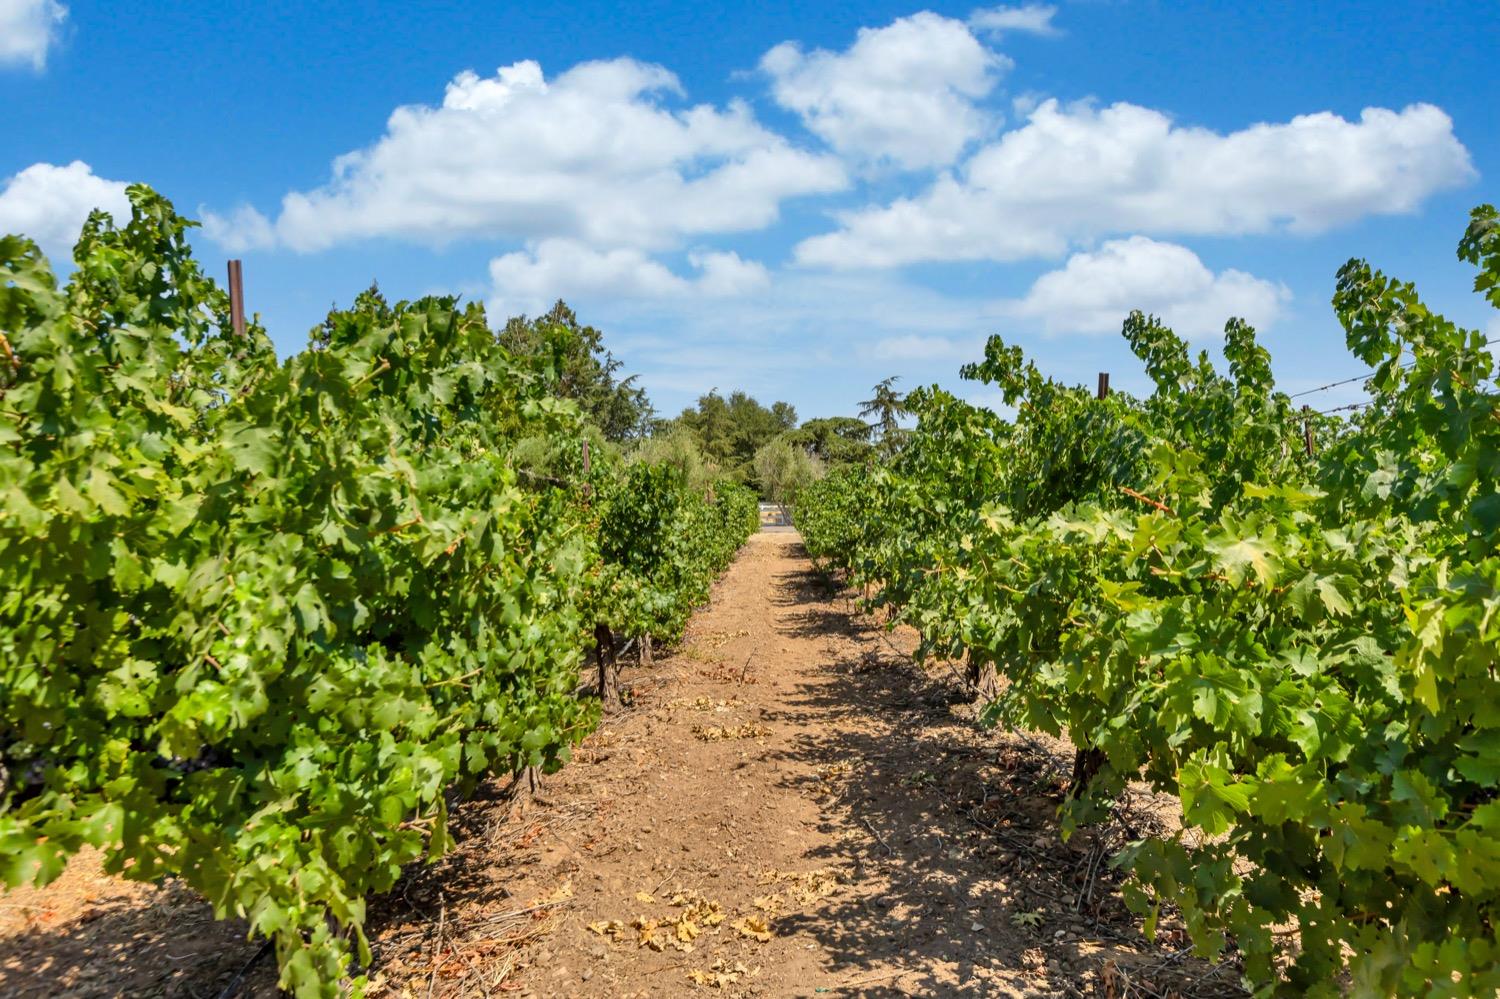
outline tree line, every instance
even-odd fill
[[[892,376],[874,386],[871,398],[861,403],[857,416],[822,417],[799,421],[795,406],[779,399],[768,406],[744,391],[709,390],[674,417],[660,417],[637,375],[623,375],[623,363],[605,346],[603,331],[580,320],[575,310],[560,299],[549,311],[535,317],[513,316],[497,333],[502,346],[513,356],[529,358],[536,367],[552,372],[556,393],[577,403],[595,434],[594,446],[616,450],[624,459],[669,463],[681,469],[689,482],[701,488],[721,479],[752,486],[765,501],[790,503],[801,489],[836,467],[867,462],[898,450],[905,432],[900,423],[908,410]],[[374,286],[365,296],[379,296]]]

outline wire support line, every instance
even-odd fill
[[[1318,415],[1326,415],[1343,411],[1357,409],[1374,405],[1376,400],[1372,398],[1338,406],[1323,410],[1312,411]],[[1481,392],[1481,396],[1492,399],[1500,398],[1500,392]],[[1500,383],[1495,387],[1500,389]]]
[[[1362,380],[1366,380],[1374,375],[1374,371],[1368,373],[1333,382],[1314,388],[1291,394],[1287,398],[1297,398],[1314,394]]]
[[[1376,372],[1373,370],[1366,373],[1335,381],[1318,387],[1289,394],[1287,398],[1292,399],[1314,394],[1362,380],[1366,380],[1374,376]],[[1500,338],[1490,337],[1479,345],[1478,349],[1500,342]],[[1397,366],[1402,369],[1408,369],[1418,362],[1414,359]]]

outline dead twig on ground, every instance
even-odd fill
[[[250,959],[246,961],[231,980],[219,994],[217,999],[229,999],[236,994],[252,967],[268,954],[272,948],[272,940],[267,938]]]
[[[676,868],[672,868],[648,893],[649,894],[655,895],[676,872]]]
[[[428,999],[432,998],[438,971],[443,961],[442,950],[446,913],[446,903],[445,898],[440,891],[440,911],[434,955],[434,961],[428,985],[427,994]]]
[[[874,827],[868,819],[862,817],[861,821],[884,850],[888,856],[894,855],[894,851],[888,846],[884,839]]]
[[[899,977],[907,973],[907,969],[903,969],[884,974],[851,981],[843,984],[840,988],[853,988],[880,982]]]
[[[487,917],[482,921],[486,923],[495,923],[563,906],[569,904],[570,898],[544,903]]]

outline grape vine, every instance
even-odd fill
[[[1133,313],[1123,332],[1156,387],[1148,397],[1106,397],[1050,381],[997,337],[965,374],[997,385],[1016,415],[1005,421],[933,387],[907,397],[919,424],[892,462],[835,474],[804,493],[796,515],[811,554],[880,589],[872,600],[921,632],[924,652],[967,660],[975,676],[990,670],[1005,678],[986,718],[1068,736],[1097,764],[1084,770],[1064,813],[1064,829],[1096,818],[1128,780],[1141,780],[1181,801],[1182,832],[1132,843],[1115,861],[1132,875],[1126,895],[1152,933],[1163,905],[1179,911],[1201,955],[1237,950],[1249,986],[1259,995],[1488,995],[1500,990],[1500,676],[1500,400],[1484,338],[1427,309],[1412,288],[1355,259],[1339,272],[1333,305],[1355,356],[1370,367],[1370,403],[1347,420],[1306,415],[1273,385],[1269,355],[1239,320],[1226,325],[1223,374],[1154,319]],[[1500,223],[1492,206],[1475,209],[1458,254],[1479,269],[1475,289],[1500,308]],[[1315,448],[1308,454],[1303,422],[1311,419]]]
[[[143,880],[177,876],[206,897],[219,917],[240,917],[275,942],[283,986],[304,997],[359,992],[370,951],[363,929],[367,896],[390,889],[408,863],[445,851],[448,803],[484,776],[558,767],[598,719],[598,702],[578,696],[581,664],[599,629],[672,637],[755,525],[754,498],[730,487],[711,497],[690,492],[670,469],[600,456],[585,479],[576,462],[585,429],[576,406],[553,395],[548,377],[506,353],[479,308],[436,297],[390,307],[369,300],[329,318],[309,349],[279,363],[261,327],[230,333],[227,296],[200,272],[185,238],[190,224],[149,188],[133,186],[128,224],[92,217],[75,251],[76,270],[61,288],[34,243],[0,237],[0,796],[0,880],[9,885],[49,881],[82,845],[101,847],[108,871]],[[568,457],[563,477],[526,475],[514,458],[520,442],[539,440]]]

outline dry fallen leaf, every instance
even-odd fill
[[[626,929],[626,925],[618,920],[607,920],[588,924],[587,929],[595,933],[609,937],[613,940],[619,940]]]
[[[772,735],[770,730],[764,726],[757,723],[749,722],[736,726],[713,726],[695,725],[692,730],[693,734],[701,740],[706,741],[715,741],[752,738],[760,738]]]
[[[1127,993],[1130,983],[1128,977],[1122,973],[1114,959],[1106,960],[1100,971],[1100,979],[1104,989],[1105,999],[1122,999]]]
[[[668,702],[667,708],[686,708],[701,711],[724,712],[738,705],[736,697],[728,700],[716,700],[701,696],[696,698],[678,698]]]
[[[707,972],[693,968],[687,974],[688,979],[700,985],[721,989],[728,985],[738,981],[738,975],[713,972]]]
[[[737,983],[741,975],[748,973],[745,967],[741,962],[736,962],[731,966],[726,964],[722,958],[715,961],[708,971],[694,969],[687,972],[687,977],[692,981],[700,985],[721,989],[729,985]]]
[[[531,906],[549,905],[573,899],[574,892],[571,879],[566,879],[551,892],[545,895],[539,896],[531,900]]]
[[[824,868],[801,873],[780,872],[774,869],[766,869],[759,874],[757,883],[763,886],[780,883],[786,886],[782,889],[794,904],[804,906],[833,893],[838,887],[838,876]]]
[[[757,915],[748,915],[732,924],[732,928],[743,936],[755,939],[761,942],[769,942],[773,936],[768,922],[765,917]]]
[[[708,927],[715,927],[724,921],[725,914],[720,903],[703,898],[701,894],[695,890],[679,890],[670,899],[671,905],[687,908],[682,918],[688,919]]]
[[[656,951],[662,951],[665,947],[665,942],[655,933],[660,923],[656,920],[650,920],[638,915],[630,924],[638,931],[637,946],[647,947]]]
[[[746,629],[740,629],[732,632],[728,632],[714,633],[707,637],[706,642],[711,648],[718,648],[737,638],[749,636],[752,633]]]

